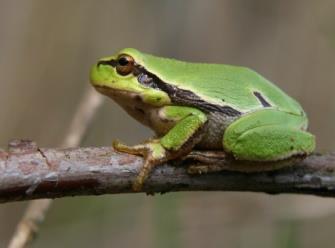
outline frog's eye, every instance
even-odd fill
[[[128,55],[122,54],[118,57],[117,61],[116,70],[120,75],[125,76],[129,74],[133,71],[134,65],[134,61],[133,57],[132,57]]]

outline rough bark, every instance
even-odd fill
[[[52,198],[81,195],[93,195],[123,193],[133,193],[131,186],[142,164],[142,158],[113,151],[111,147],[58,149],[38,148],[34,142],[16,140],[11,143],[8,151],[0,151],[0,202],[5,202],[36,199],[41,198]],[[256,173],[244,173],[227,171],[223,172],[199,175],[189,175],[183,163],[175,165],[164,164],[155,168],[146,182],[142,192],[151,193],[179,191],[245,191],[264,192],[273,194],[282,193],[296,193],[335,197],[335,153],[325,155],[313,154],[304,160],[291,167],[276,171]]]
[[[41,200],[30,201],[22,218],[18,223],[15,231],[9,243],[8,248],[20,248],[29,247],[39,232],[40,226],[44,219],[52,203],[52,199],[39,199]],[[94,92],[92,88],[87,88],[79,103],[68,128],[68,130],[60,146],[63,147],[75,147],[79,145],[91,122],[95,114],[102,103],[102,98]],[[24,153],[24,149],[29,150],[38,150],[34,144],[30,142],[15,141],[10,143],[10,149],[15,152],[15,148],[19,153],[21,148]]]

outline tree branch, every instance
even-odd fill
[[[36,199],[41,198],[51,198],[80,195],[95,195],[115,193],[133,193],[131,186],[140,169],[143,160],[139,157],[115,152],[110,147],[90,148],[56,149],[50,149],[38,148],[33,142],[23,141],[17,141],[8,152],[0,150],[0,202],[5,202]],[[178,165],[158,165],[146,182],[143,191],[148,193],[182,191],[245,191],[264,192],[273,194],[280,193],[296,193],[335,197],[335,153],[324,155],[314,154],[292,167],[277,171],[254,173],[224,172],[201,175],[189,175],[182,163]]]
[[[83,96],[78,105],[63,141],[60,146],[63,147],[75,147],[79,145],[81,140],[90,124],[97,110],[102,105],[102,99],[100,95],[96,94],[91,87],[86,89]],[[41,200],[32,201],[28,204],[27,208],[23,216],[19,222],[12,238],[7,248],[19,248],[30,247],[30,245],[38,233],[39,228],[52,204],[52,199],[39,199]],[[9,143],[9,148],[14,151],[20,147],[20,143],[23,143],[23,146],[29,146],[29,142],[24,145],[24,142],[14,141]]]

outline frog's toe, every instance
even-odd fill
[[[133,190],[137,192],[141,190],[144,184],[144,183],[148,177],[153,168],[158,164],[157,161],[152,160],[150,159],[146,159],[143,165],[140,170],[140,171],[135,180],[132,186]]]
[[[218,164],[224,163],[227,159],[227,153],[223,151],[219,151],[207,150],[209,151],[203,150],[192,150],[189,154],[185,155],[182,159],[185,160],[189,160],[198,162],[204,164],[215,164],[220,163]]]
[[[141,144],[133,146],[129,146],[124,144],[117,140],[116,140],[114,141],[113,142],[112,147],[117,151],[126,153],[136,155],[145,156],[147,153],[148,148],[146,144]]]
[[[143,156],[144,161],[143,165],[140,170],[138,175],[135,180],[133,184],[133,190],[137,192],[141,190],[145,181],[154,167],[162,162],[166,161],[167,157],[165,149],[160,143],[159,140],[151,140],[145,143],[133,146],[128,146],[118,141],[113,141],[113,148],[118,151],[127,153],[137,155]]]
[[[148,177],[153,168],[157,165],[163,163],[167,159],[166,155],[165,150],[160,144],[150,143],[146,145],[146,153],[144,156],[144,163],[140,170],[138,175],[135,180],[133,184],[133,190],[137,192],[141,190],[145,181]]]

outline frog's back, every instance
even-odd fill
[[[193,94],[202,101],[214,106],[225,106],[241,113],[245,113],[259,109],[265,108],[273,108],[297,115],[305,115],[305,114],[300,104],[290,97],[278,87],[253,70],[243,67],[229,65],[219,64],[191,63],[144,54],[142,54],[141,61],[143,61],[149,71],[155,72],[156,76],[161,80],[180,89]]]

